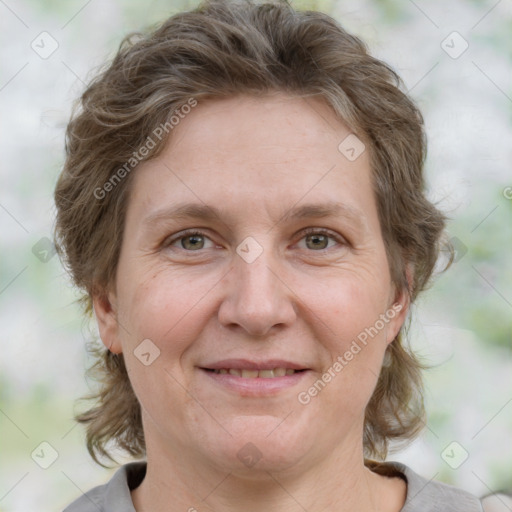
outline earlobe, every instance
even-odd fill
[[[390,319],[387,329],[387,343],[390,344],[395,339],[404,323],[407,316],[410,304],[410,296],[408,290],[403,289],[395,295],[395,299],[393,303],[386,314]]]
[[[403,286],[395,289],[393,300],[389,310],[390,316],[394,315],[389,324],[387,330],[387,343],[390,344],[395,339],[404,323],[406,319],[409,309],[411,296],[413,285],[413,277],[414,269],[412,263],[407,263],[405,267],[405,275],[407,286]]]
[[[119,337],[119,332],[115,302],[115,297],[110,293],[106,294],[103,294],[93,297],[93,307],[94,315],[96,319],[101,339],[106,348],[113,353],[118,354],[122,352],[122,346]]]

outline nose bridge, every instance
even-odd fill
[[[224,325],[237,324],[244,328],[248,333],[255,335],[264,335],[274,326],[281,324],[288,324],[292,322],[295,314],[288,289],[278,276],[281,266],[274,256],[272,249],[269,241],[265,246],[254,239],[246,239],[237,248],[237,253],[234,257],[232,278],[222,305],[219,312],[219,319]]]
[[[276,269],[271,269],[277,267],[270,254],[270,249],[259,254],[254,260],[249,262],[242,257],[238,258],[235,264],[238,285],[238,289],[243,293],[248,293],[252,295],[261,295],[260,298],[266,298],[268,301],[274,299],[277,292],[277,287],[275,282],[276,278]]]

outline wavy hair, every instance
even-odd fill
[[[89,84],[75,108],[66,131],[66,159],[55,190],[56,213],[55,240],[60,256],[76,284],[83,292],[82,302],[86,314],[92,315],[92,297],[105,294],[114,281],[119,256],[131,179],[136,170],[135,154],[157,127],[167,125],[186,102],[244,94],[263,95],[279,90],[300,97],[322,97],[345,124],[369,147],[373,186],[392,278],[398,289],[407,290],[411,301],[428,285],[441,247],[446,217],[426,198],[423,171],[426,149],[422,115],[404,89],[399,76],[385,63],[371,56],[362,40],[346,32],[337,22],[323,12],[297,11],[284,0],[267,2],[208,0],[193,10],[174,15],[153,30],[126,36],[114,57]],[[403,329],[389,346],[376,388],[366,409],[363,441],[366,456],[385,458],[390,440],[409,440],[422,428],[424,415],[421,374],[422,364],[404,344]],[[103,456],[112,459],[111,445],[116,445],[136,458],[146,455],[140,407],[129,380],[122,354],[116,355],[103,348],[95,348],[92,370],[99,386],[90,409],[77,415],[77,420],[86,425],[88,450],[98,463]],[[155,157],[172,134],[171,129],[146,152],[142,161]],[[109,194],[101,193],[109,181]],[[133,171],[125,165],[132,161]],[[123,179],[112,181],[122,173]]]

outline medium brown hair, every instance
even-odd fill
[[[88,85],[68,126],[66,136],[66,161],[55,190],[57,213],[55,233],[56,245],[77,286],[84,291],[83,302],[87,314],[91,314],[93,296],[104,295],[113,284],[119,256],[130,184],[137,162],[157,156],[172,133],[172,120],[188,102],[243,94],[262,95],[279,91],[302,97],[322,97],[342,120],[366,145],[370,155],[374,191],[392,278],[398,289],[407,290],[411,301],[426,287],[438,257],[445,218],[425,196],[423,170],[426,147],[422,115],[404,91],[399,77],[388,65],[370,55],[363,41],[347,32],[329,16],[319,12],[297,11],[284,1],[261,3],[213,0],[191,11],[174,15],[151,32],[125,37],[113,61]],[[385,457],[390,440],[411,439],[422,426],[424,413],[419,360],[403,345],[403,331],[389,346],[379,380],[366,410],[364,433],[365,456]],[[94,405],[76,418],[87,426],[87,447],[96,461],[100,455],[112,458],[109,446],[113,443],[135,457],[146,455],[140,407],[130,383],[122,355],[116,355],[103,348],[95,348],[96,361],[92,369],[101,387],[93,397]],[[160,125],[169,129],[140,159],[140,150]]]

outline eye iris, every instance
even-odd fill
[[[312,235],[308,235],[306,238],[306,243],[310,249],[308,242],[313,242],[313,244],[312,248],[317,249],[324,249],[327,247],[328,243],[328,237],[325,235],[318,234],[314,234]]]
[[[182,238],[182,247],[185,249],[193,249],[202,248],[204,245],[204,239],[202,235],[189,235]]]

